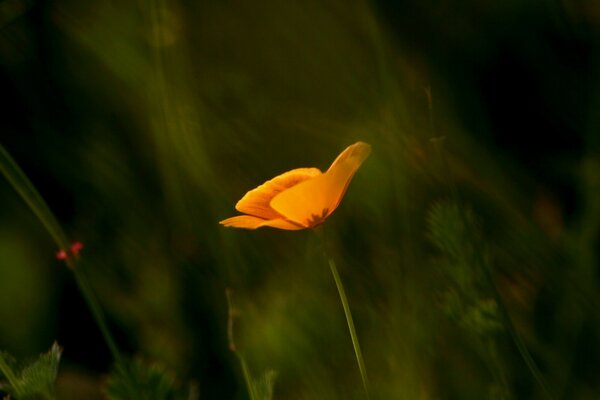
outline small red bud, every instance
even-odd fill
[[[78,253],[82,250],[84,246],[82,242],[76,241],[71,245],[70,250],[73,255],[78,255]]]
[[[82,243],[78,241],[72,243],[69,249],[69,253],[61,248],[56,254],[56,258],[61,261],[63,261],[67,260],[70,256],[71,255],[77,257],[80,252],[83,248],[84,247],[83,243]]]
[[[61,261],[63,261],[67,259],[67,255],[66,251],[61,249],[56,254],[56,258]]]

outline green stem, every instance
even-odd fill
[[[251,377],[247,363],[242,353],[238,350],[234,340],[234,334],[233,332],[234,322],[238,315],[238,310],[234,307],[233,296],[233,291],[228,288],[225,290],[228,308],[228,324],[227,328],[229,347],[232,352],[236,354],[239,359],[247,389],[251,400],[258,400],[253,386]]]
[[[13,390],[15,390],[19,395],[19,383],[18,379],[14,373],[12,369],[8,364],[2,355],[0,353],[0,370],[8,381]]]
[[[369,388],[369,383],[360,345],[353,320],[350,308],[343,284],[334,261],[327,253],[323,229],[321,226],[314,229],[314,231],[322,242],[325,254],[338,291],[345,315],[353,346],[363,385],[367,399],[370,399]]]
[[[476,244],[476,249],[475,254],[480,268],[483,272],[490,287],[495,300],[498,305],[502,318],[507,329],[520,354],[531,373],[541,388],[546,398],[553,399],[554,397],[550,391],[543,375],[536,364],[527,347],[514,325],[507,308],[496,285],[490,269],[483,257]],[[463,220],[466,226],[466,220]]]
[[[16,191],[30,208],[46,229],[55,242],[59,249],[67,251],[70,245],[70,241],[55,217],[39,193],[18,165],[1,144],[0,146],[0,171]],[[70,270],[73,271],[76,282],[97,323],[106,342],[116,362],[120,362],[122,358],[108,327],[106,320],[95,294],[84,273],[78,264],[77,256],[69,255],[65,261]]]
[[[250,399],[253,400],[257,400],[257,397],[254,390],[252,383],[251,377],[247,363],[245,359],[239,351],[235,352],[240,362],[244,378],[246,384]]]
[[[59,248],[67,249],[70,244],[65,234],[52,213],[38,192],[18,165],[0,143],[0,171],[37,217],[57,244]]]
[[[122,360],[122,356],[110,331],[105,317],[97,298],[84,272],[79,268],[74,268],[73,270],[77,284],[93,315],[105,341],[113,357],[117,364],[121,364]]]

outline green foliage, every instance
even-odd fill
[[[0,369],[7,381],[1,388],[7,392],[13,397],[18,400],[54,399],[54,388],[58,370],[62,350],[55,342],[49,352],[44,354],[40,355],[38,359],[20,368],[12,357],[6,353],[0,353]]]
[[[249,368],[245,357],[243,351],[239,349],[234,338],[235,334],[234,327],[237,319],[241,316],[241,312],[239,308],[235,303],[232,289],[227,288],[226,291],[226,296],[228,308],[228,335],[229,349],[236,354],[241,366],[249,396],[251,400],[271,400],[273,396],[274,385],[277,375],[277,371],[268,368],[262,375],[255,379]]]
[[[249,389],[251,392],[250,396],[252,400],[272,400],[273,398],[274,385],[276,380],[277,375],[276,371],[272,370],[267,370],[262,375],[257,378],[251,377],[253,376],[248,376],[249,380]]]
[[[500,318],[496,301],[489,296],[490,291],[486,284],[481,268],[477,263],[476,252],[483,252],[480,246],[482,242],[480,229],[471,209],[460,210],[458,205],[454,203],[440,202],[431,207],[428,217],[429,235],[432,241],[440,251],[442,255],[436,262],[447,283],[447,288],[441,296],[442,300],[441,305],[446,314],[456,320],[466,331],[479,335],[491,334],[502,329]]]
[[[260,379],[254,381],[254,389],[257,396],[259,400],[272,400],[273,396],[274,386],[277,375],[276,371],[272,370],[267,370]]]
[[[503,328],[499,318],[498,308],[495,300],[483,298],[474,305],[467,308],[460,321],[464,329],[479,335],[483,335],[499,331]]]
[[[110,375],[105,388],[106,394],[110,400],[126,400],[130,399],[149,400],[171,400],[184,399],[185,397],[177,391],[176,383],[174,375],[168,371],[162,366],[156,363],[147,363],[138,358],[130,361],[125,361],[115,367]]]
[[[482,255],[484,251],[481,231],[473,212],[470,208],[461,209],[455,202],[439,202],[431,208],[428,216],[429,236],[441,253],[441,257],[436,262],[446,282],[445,288],[440,296],[440,306],[444,313],[458,324],[461,330],[471,338],[471,344],[486,362],[492,376],[488,391],[488,398],[496,400],[512,398],[505,377],[503,361],[496,350],[497,346],[495,334],[504,330],[496,299],[490,297],[491,288],[485,278],[482,268],[488,268],[488,265],[479,265],[480,262],[486,262],[489,258]]]
[[[600,69],[595,66],[597,12],[574,1],[555,1],[542,9],[534,2],[468,2],[462,7],[440,9],[438,2],[332,1],[281,2],[270,0],[225,2],[58,0],[3,0],[0,5],[0,75],[7,101],[1,122],[0,172],[11,185],[0,179],[0,230],[0,301],[7,310],[0,333],[0,346],[15,354],[25,354],[62,332],[67,348],[92,349],[89,320],[83,317],[69,282],[75,278],[119,365],[119,341],[134,345],[133,352],[168,365],[175,375],[138,360],[113,371],[105,392],[113,398],[180,398],[180,382],[173,376],[197,379],[201,399],[272,398],[276,370],[277,399],[364,400],[360,379],[353,362],[352,345],[332,280],[307,232],[237,231],[222,229],[217,222],[233,214],[235,203],[246,191],[278,173],[297,167],[326,167],[334,154],[359,139],[371,143],[374,152],[351,184],[343,201],[327,223],[332,255],[339,264],[371,381],[374,399],[472,399],[543,398],[529,371],[534,357],[558,398],[597,399],[600,385],[598,270],[599,178]],[[89,393],[97,394],[107,371],[96,371],[107,357],[81,351],[68,364],[76,376],[86,375]],[[225,286],[239,292],[244,317],[236,327],[238,355],[233,356],[227,345]],[[79,259],[68,259],[75,275],[65,273],[53,255],[76,238],[87,245]],[[76,388],[64,386],[71,371],[62,371],[57,393],[85,399]],[[6,389],[21,379],[21,369],[6,360]],[[54,244],[44,236],[15,190],[54,238]],[[429,138],[445,136],[443,164]],[[52,292],[24,282],[41,280]],[[113,342],[108,326],[120,333]],[[443,196],[453,199],[429,206]]]

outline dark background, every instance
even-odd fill
[[[196,381],[202,398],[246,398],[237,359],[227,348],[225,287],[232,288],[243,310],[239,334],[256,375],[271,367],[279,372],[274,398],[348,398],[359,389],[352,353],[333,286],[310,232],[224,230],[216,222],[235,214],[234,204],[245,192],[281,172],[306,165],[325,169],[341,150],[359,139],[373,144],[373,154],[358,173],[343,202],[327,225],[348,289],[371,375],[383,398],[543,398],[505,329],[488,334],[471,332],[437,305],[449,282],[433,261],[439,254],[428,233],[427,216],[434,203],[450,199],[457,188],[461,205],[475,211],[490,250],[495,280],[516,325],[558,398],[596,398],[598,394],[598,267],[598,35],[600,7],[591,1],[511,1],[307,2],[292,4],[271,1],[179,2],[99,2],[3,0],[0,4],[0,141],[32,181],[70,236],[85,243],[82,258],[123,351],[160,362],[175,372],[182,387]],[[0,183],[0,348],[19,358],[34,357],[56,340],[65,349],[58,390],[65,399],[97,395],[113,361],[69,271],[54,258],[55,245],[12,188]],[[479,341],[494,343],[500,356],[490,358],[477,349]],[[498,364],[510,396],[498,388],[491,364]],[[442,160],[430,139],[443,137]]]

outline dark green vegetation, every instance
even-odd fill
[[[0,183],[0,346],[1,394],[12,393],[14,398],[51,397],[56,363],[60,360],[55,391],[60,399],[151,398],[247,399],[249,390],[257,398],[290,399],[364,399],[364,392],[338,294],[319,243],[312,231],[287,232],[265,228],[254,232],[222,228],[217,222],[234,214],[234,204],[247,190],[280,173],[300,166],[326,168],[336,154],[359,139],[372,144],[373,151],[352,182],[340,206],[325,224],[329,248],[344,282],[375,399],[597,399],[600,395],[600,311],[598,259],[600,214],[600,10],[594,3],[571,0],[481,2],[417,1],[408,2],[324,1],[150,1],[0,0],[0,142],[18,166],[3,162]],[[85,243],[74,272],[54,256],[65,239]],[[94,317],[95,296],[123,359],[117,364]],[[25,181],[10,179],[20,167],[49,209],[35,216]]]

